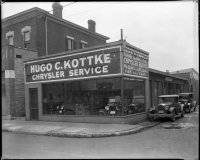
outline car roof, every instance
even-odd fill
[[[179,93],[179,95],[187,95],[192,94],[194,93]]]
[[[163,97],[179,97],[179,95],[174,95],[176,94],[172,95],[162,95],[158,96],[162,98]]]

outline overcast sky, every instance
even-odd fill
[[[96,32],[97,32],[111,38],[107,42],[116,41],[120,39],[120,29],[123,29],[123,35],[127,42],[150,53],[149,60],[149,67],[152,68],[163,71],[167,70],[172,71],[189,68],[193,68],[199,72],[199,61],[198,30],[198,6],[197,2],[190,1],[160,2],[121,2],[102,2],[79,2],[71,4],[73,2],[61,2],[60,4],[64,6],[63,11],[63,18],[86,28],[88,19],[93,19],[96,23]],[[5,2],[2,6],[2,19],[33,7],[38,7],[47,11],[52,11],[52,2]],[[66,6],[68,4],[72,5]]]

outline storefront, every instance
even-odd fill
[[[59,121],[82,122],[105,123],[137,123],[146,119],[146,111],[149,106],[149,92],[148,53],[131,45],[126,42],[119,41],[96,47],[86,48],[79,51],[75,51],[70,54],[65,53],[54,56],[47,57],[25,62],[25,84],[26,116],[27,120],[40,120]],[[109,112],[107,106],[115,106],[114,112]],[[129,104],[133,104],[131,109]]]
[[[158,96],[163,95],[173,94],[177,94],[183,92],[188,92],[188,82],[186,78],[176,76],[172,75],[167,72],[164,72],[149,68],[149,74],[150,88],[151,102],[151,106],[156,106],[158,103]]]

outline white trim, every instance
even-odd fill
[[[69,39],[75,40],[74,39],[74,37],[68,36],[69,35],[65,36]]]
[[[86,44],[88,44],[88,42],[81,40],[81,43]]]
[[[31,26],[25,26],[25,27],[21,29],[21,34],[24,35],[24,32],[31,32]]]
[[[110,49],[114,48],[118,48],[119,47],[121,52],[121,46],[114,46],[115,47],[111,47],[100,49],[89,51],[84,52],[80,53],[70,54],[71,55],[66,55],[55,57],[45,59],[39,60],[35,60],[23,63],[26,64],[28,64],[36,62],[44,61],[48,60],[61,58],[66,57],[74,56],[83,54],[88,53],[89,53],[102,50]]]
[[[10,31],[6,33],[6,39],[9,39],[7,38],[12,36],[14,39],[14,31]]]
[[[94,78],[107,77],[118,76],[122,76],[122,74],[120,73],[116,74],[110,74],[106,75],[92,76],[86,77],[72,78],[63,79],[53,80],[42,81],[28,82],[25,81],[25,84],[38,83],[53,82],[58,81],[56,82],[61,81],[68,81],[72,80],[85,79],[90,79]]]

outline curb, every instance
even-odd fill
[[[155,126],[161,123],[162,122],[159,122],[154,124],[146,126],[140,126],[136,128],[126,130],[111,132],[93,133],[90,134],[86,133],[80,133],[68,132],[64,132],[58,133],[60,132],[54,132],[54,130],[46,132],[47,133],[34,132],[32,132],[20,131],[21,130],[15,131],[8,128],[2,128],[2,132],[9,132],[21,134],[41,135],[46,136],[62,137],[77,138],[99,138],[103,137],[120,136],[134,134],[140,132],[144,130]]]

